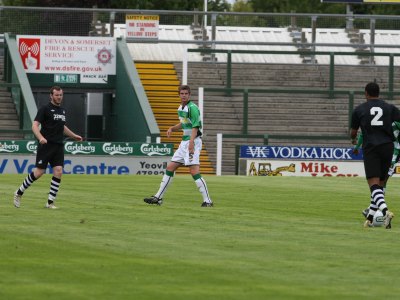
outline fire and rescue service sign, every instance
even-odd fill
[[[158,39],[159,27],[159,15],[126,15],[126,38],[153,39]]]
[[[109,37],[86,37],[64,36],[49,36],[19,35],[17,38],[17,43],[20,55],[24,68],[27,73],[68,74],[79,74],[83,84],[86,77],[89,82],[98,82],[103,83],[105,78],[109,75],[116,75],[116,39]]]

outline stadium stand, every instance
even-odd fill
[[[345,43],[351,45],[350,39],[345,29],[317,29],[316,37],[317,37],[316,43],[336,44]],[[335,64],[342,65],[356,65],[360,64],[360,59],[356,56],[339,56],[335,56]],[[316,46],[315,51],[341,52],[353,52],[356,50],[351,47],[345,47],[323,46]],[[316,59],[318,64],[329,64],[329,56],[316,55]],[[306,34],[307,41],[311,41],[312,29],[302,29]]]
[[[253,42],[268,43],[292,43],[294,39],[292,31],[288,28],[235,27],[223,26],[218,26],[216,32],[216,40],[223,42],[234,41],[243,42],[243,44],[216,44],[214,49],[241,50],[265,50],[292,51],[301,50],[296,43],[292,45],[252,45]],[[193,43],[128,43],[134,61],[161,61],[176,62],[182,61],[186,49],[196,49],[200,45]],[[234,54],[234,62],[253,63],[278,63],[299,64],[304,63],[300,55],[271,55],[267,56],[243,54]],[[345,44],[349,45],[353,43],[351,34],[345,29],[333,29],[317,28],[316,43],[323,44]],[[193,41],[192,28],[188,25],[159,25],[159,39],[175,41]],[[399,48],[384,48],[384,45],[399,45],[400,35],[396,30],[375,30],[375,43],[381,46],[374,48],[375,52],[389,53],[394,52],[399,53]],[[334,60],[336,65],[358,65],[362,64],[360,57],[347,55],[343,56],[337,55]],[[356,53],[360,51],[359,47],[316,46],[315,51],[342,52],[351,52]],[[359,30],[359,34],[364,38],[358,41],[368,44],[370,40],[370,30]],[[116,37],[125,36],[125,24],[117,24],[114,33]],[[299,33],[304,32],[307,43],[311,42],[312,28],[300,28]],[[329,56],[317,55],[317,65],[329,64]],[[202,61],[202,55],[198,53],[190,53],[189,61]],[[376,65],[387,65],[387,58],[376,58]],[[216,54],[217,62],[226,62],[226,55]],[[398,58],[395,63],[399,65],[400,61]],[[208,32],[211,32],[211,27],[207,27]]]
[[[216,40],[225,42],[230,41],[236,41],[259,42],[263,43],[270,42],[292,43],[292,38],[287,28],[268,28],[246,27],[242,28],[236,27],[229,27],[225,26],[223,27],[218,27],[216,31]],[[301,63],[303,59],[298,55],[262,55],[240,54],[233,54],[233,59],[235,62],[258,63]],[[239,50],[258,50],[265,51],[269,50],[282,51],[284,50],[289,51],[296,51],[297,49],[295,45],[288,46],[268,45],[223,45],[216,45],[214,49]],[[226,62],[228,56],[221,54],[216,54],[217,62]]]
[[[248,133],[254,136],[268,134],[274,136],[281,135],[308,136],[308,138],[269,138],[269,144],[276,145],[312,146],[340,146],[349,147],[348,132],[348,124],[349,98],[345,95],[336,95],[334,99],[330,98],[327,93],[318,94],[304,93],[272,93],[249,93],[248,122]],[[232,76],[235,88],[274,88],[301,89],[306,90],[310,88],[322,90],[327,90],[329,78],[329,70],[328,66],[296,64],[249,64],[237,63],[232,66]],[[204,127],[205,135],[204,140],[208,147],[209,156],[212,162],[216,163],[216,133],[233,134],[241,134],[243,127],[243,95],[238,93],[228,96],[221,92],[206,92],[204,96]],[[335,88],[343,90],[361,91],[367,82],[375,80],[380,84],[383,89],[387,89],[388,79],[387,68],[378,66],[348,66],[343,65],[334,67],[336,75]],[[194,89],[200,86],[207,87],[224,87],[226,79],[226,65],[218,63],[212,63],[190,62],[188,70],[188,80]],[[263,145],[263,138],[224,138],[223,162],[222,174],[235,174],[235,146],[243,144]],[[365,101],[361,93],[354,98],[354,106]],[[330,139],[329,136],[342,136],[342,139]],[[181,63],[175,63],[177,70],[181,70]],[[400,72],[396,69],[395,78],[400,78]],[[395,103],[400,105],[400,100],[396,98]],[[326,136],[327,138],[314,138],[317,136]],[[177,72],[180,79],[182,74]]]
[[[7,89],[7,88],[1,85],[5,83],[3,79],[4,63],[4,54],[2,45],[4,41],[4,36],[0,35],[0,130],[19,130],[19,121],[17,113],[15,106],[11,97],[11,93]],[[22,134],[17,134],[10,132],[6,132],[2,131],[4,132],[0,132],[0,139],[11,139],[9,138],[21,139],[23,138]]]
[[[267,134],[272,136],[287,135],[309,136],[311,138],[285,139],[269,139],[269,144],[282,145],[327,146],[331,145],[350,146],[347,138],[339,139],[316,139],[312,136],[348,136],[348,120],[349,100],[347,95],[337,95],[333,100],[326,94],[315,94],[271,93],[267,94],[249,93],[249,100],[247,132],[253,136]],[[327,89],[329,85],[329,55],[318,55],[314,64],[306,64],[300,55],[232,54],[232,87],[251,88]],[[243,129],[243,94],[234,93],[230,96],[220,92],[206,92],[204,107],[204,141],[207,146],[208,154],[212,164],[216,164],[216,134],[221,132],[225,134],[241,134]],[[335,59],[335,89],[362,90],[366,82],[376,80],[384,90],[388,87],[388,59],[376,57],[375,65],[363,65],[362,59],[356,55],[337,55]],[[200,53],[189,53],[188,82],[193,89],[195,99],[198,87],[225,87],[227,79],[226,54],[215,54],[216,62],[203,62]],[[182,60],[185,50],[199,48],[194,44],[144,44],[130,43],[128,46],[135,61],[140,62],[151,60],[173,62],[179,79],[182,80]],[[293,42],[293,34],[286,28],[240,28],[219,26],[216,32],[216,39],[220,41],[277,42]],[[235,174],[235,146],[242,144],[263,144],[263,139],[251,137],[247,138],[224,138],[223,162],[222,174]],[[345,29],[317,29],[317,43],[335,43],[352,44],[352,38]],[[160,26],[160,39],[176,39],[191,40],[190,26]],[[260,45],[221,45],[215,45],[215,49],[242,50],[297,50],[296,45],[285,47]],[[316,51],[342,52],[355,52],[360,50],[356,47],[330,47],[316,46]],[[389,33],[378,32],[377,44],[393,44]],[[311,40],[311,29],[303,28],[304,35],[308,42]],[[354,106],[365,100],[359,94],[355,99]],[[364,40],[368,42],[369,36],[363,31]],[[396,69],[395,80],[400,79],[399,73]],[[385,52],[380,47],[378,52]],[[123,34],[122,27],[119,34]]]
[[[375,44],[396,46],[400,45],[400,34],[398,31],[390,30],[377,30],[375,33]],[[399,53],[399,48],[382,48],[378,47],[380,48],[375,48],[375,52],[390,53]],[[376,65],[388,65],[388,57],[383,57],[375,56],[374,59]],[[360,30],[361,33],[363,33],[365,41],[370,41],[370,32],[366,30]],[[395,65],[400,65],[400,58],[395,56]]]
[[[223,42],[231,41],[277,43],[292,43],[293,40],[289,30],[285,28],[230,27],[226,26],[219,26],[216,31],[216,40]],[[194,49],[199,48],[197,44],[156,43],[151,45],[147,43],[129,43],[128,45],[134,60],[143,61],[182,61],[184,53],[187,49]],[[266,56],[243,54],[234,54],[235,61],[249,63],[302,63],[302,58],[298,55],[282,55]],[[177,40],[188,41],[193,40],[193,34],[190,26],[178,25],[160,25],[159,32],[159,40]],[[294,45],[281,46],[267,45],[248,45],[244,44],[240,45],[217,44],[214,49],[243,50],[278,50],[296,51],[297,47]],[[115,37],[125,36],[125,24],[118,24],[115,28]],[[196,61],[202,61],[203,56],[199,53],[191,53],[189,59]],[[222,62],[226,62],[227,58],[224,54],[216,54],[217,61]],[[209,33],[212,27],[208,27]],[[151,51],[148,51],[150,47]]]

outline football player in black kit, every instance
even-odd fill
[[[49,163],[53,171],[53,176],[51,180],[50,189],[47,202],[45,208],[55,209],[57,208],[54,203],[60,186],[64,163],[64,135],[68,136],[78,141],[82,141],[82,137],[74,133],[65,125],[66,121],[65,110],[61,106],[63,98],[63,90],[57,86],[53,86],[50,90],[50,102],[40,107],[35,118],[32,126],[32,130],[38,141],[35,169],[26,177],[21,185],[14,194],[14,207],[20,208],[21,198],[24,192],[29,188],[31,184],[42,176],[45,172]]]
[[[383,188],[391,163],[394,146],[393,142],[394,138],[392,127],[392,122],[400,120],[400,110],[395,106],[384,101],[379,98],[380,89],[377,83],[371,82],[366,85],[365,92],[366,101],[355,108],[352,115],[350,135],[353,144],[357,144],[357,132],[360,127],[363,135],[363,145],[364,167],[368,184],[371,192],[371,200],[364,227],[373,227],[373,216],[378,209],[381,210],[384,217],[384,225],[387,229],[391,229],[391,221],[395,214],[389,211],[385,201]]]

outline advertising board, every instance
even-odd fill
[[[165,171],[167,164],[173,153],[173,144],[142,143],[118,142],[77,142],[67,141],[64,145],[65,162],[64,169],[64,174],[86,174],[109,175],[163,175]],[[0,174],[24,174],[32,172],[35,164],[37,145],[37,141],[0,141]],[[47,172],[51,174],[51,169],[49,166]]]
[[[239,175],[254,176],[310,176],[314,177],[318,176],[329,177],[352,177],[365,176],[362,153],[361,149],[357,154],[353,154],[353,148],[349,147],[321,147],[299,146],[265,146],[267,145],[257,146],[245,145],[240,147],[239,168]]]

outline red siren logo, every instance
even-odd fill
[[[38,38],[22,38],[20,39],[19,40],[19,51],[22,61],[25,70],[36,70],[40,69],[40,39]]]

